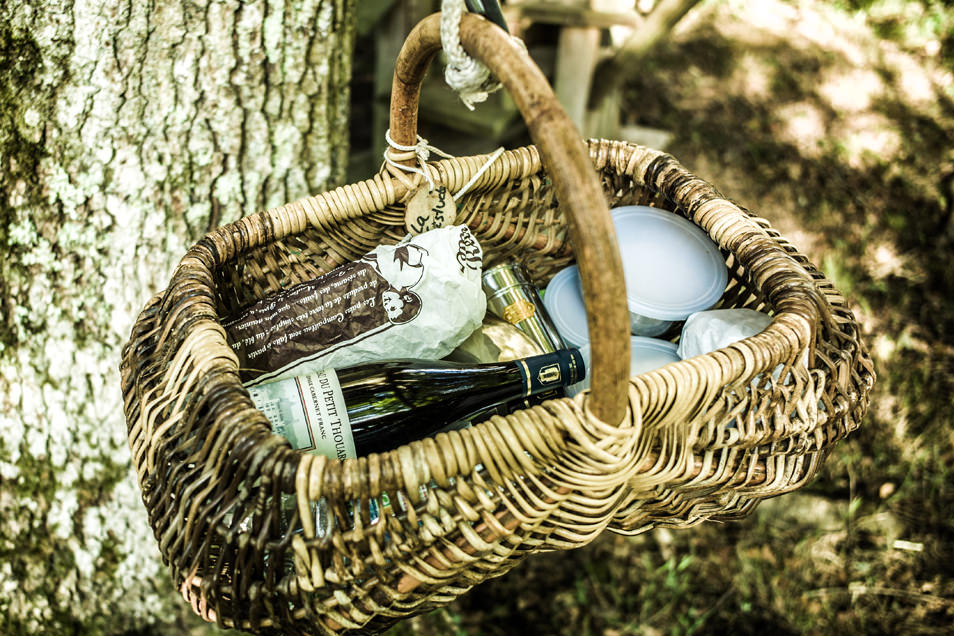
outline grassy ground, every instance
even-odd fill
[[[627,89],[627,122],[666,129],[676,134],[669,150],[687,167],[766,218],[816,262],[852,300],[876,360],[879,380],[864,427],[835,450],[817,480],[801,491],[763,504],[747,520],[627,538],[608,534],[576,552],[535,556],[500,580],[485,583],[449,607],[393,628],[390,636],[424,634],[739,634],[948,634],[954,621],[954,236],[950,180],[954,179],[954,11],[929,2],[706,2],[678,28],[671,43],[654,55]]]

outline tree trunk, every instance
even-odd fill
[[[119,352],[144,301],[163,287],[186,247],[212,226],[334,186],[343,179],[347,164],[347,118],[353,32],[353,0],[140,2],[58,0],[0,1],[0,246],[7,247],[0,270],[0,610],[2,633],[115,633],[168,619],[171,602],[181,606],[162,566],[130,466],[118,377]]]

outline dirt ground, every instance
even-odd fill
[[[954,100],[954,11],[929,2],[706,2],[677,26],[672,41],[653,54],[626,89],[626,123],[669,130],[675,135],[666,150],[731,198],[764,217],[813,260],[852,301],[880,375],[863,428],[838,446],[815,481],[798,492],[764,503],[747,520],[629,537],[607,534],[580,551],[534,556],[503,578],[480,585],[451,606],[395,627],[389,634],[559,634],[617,636],[628,634],[947,634],[954,623],[954,268]]]

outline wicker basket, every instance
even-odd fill
[[[342,462],[299,453],[275,433],[242,386],[220,320],[268,294],[328,271],[384,242],[395,242],[405,234],[403,202],[415,184],[388,173],[255,215],[211,232],[186,253],[165,292],[148,301],[123,352],[122,381],[130,446],[151,525],[181,593],[200,615],[219,624],[267,635],[380,631],[399,620],[449,602],[482,580],[502,575],[532,552],[581,547],[606,529],[626,533],[745,515],[761,499],[793,490],[812,478],[832,445],[859,426],[874,379],[872,365],[844,299],[814,267],[764,221],[721,197],[713,187],[687,172],[670,155],[606,139],[583,144],[534,63],[503,32],[479,17],[466,15],[459,30],[465,51],[486,63],[515,98],[537,145],[503,153],[459,202],[457,222],[469,225],[485,249],[485,264],[516,257],[540,284],[574,259],[580,264],[593,342],[592,390],[381,454]],[[720,350],[628,379],[628,320],[620,263],[607,205],[646,204],[673,210],[703,228],[722,249],[731,275],[721,307],[747,307],[769,312],[774,321],[763,333]],[[396,65],[390,132],[399,144],[414,145],[419,83],[440,45],[437,15],[429,17],[412,32]],[[455,193],[486,162],[486,157],[465,157],[428,164],[433,179]],[[386,493],[393,500],[400,494],[413,504],[404,514],[387,507],[377,523],[368,523],[367,502]],[[339,521],[330,535],[317,536],[311,506],[323,497]],[[283,520],[283,502],[291,498],[299,510]]]

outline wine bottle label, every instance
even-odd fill
[[[332,458],[343,459],[357,457],[346,406],[336,373],[330,369],[283,381],[268,383],[249,388],[249,392],[253,402],[269,419],[275,432],[287,438],[295,449]]]
[[[546,390],[578,382],[584,372],[581,358],[578,350],[570,349],[544,355],[536,356],[517,361],[524,383],[524,396],[530,396]]]

